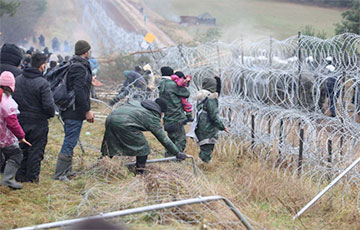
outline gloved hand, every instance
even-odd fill
[[[181,161],[186,159],[186,157],[187,157],[185,153],[181,152],[179,152],[178,154],[177,152],[176,158]]]

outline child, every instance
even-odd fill
[[[15,79],[12,73],[5,70],[0,76],[0,153],[4,157],[0,164],[1,169],[5,163],[5,165],[2,179],[0,184],[7,186],[13,189],[22,189],[22,185],[13,181],[13,180],[20,165],[23,157],[22,152],[19,146],[19,141],[27,144],[28,145],[32,145],[26,141],[24,132],[19,123],[17,118],[18,110],[18,106],[11,96],[15,89]]]
[[[172,80],[180,87],[188,87],[190,82],[192,78],[190,75],[186,75],[186,77],[182,72],[178,71],[173,75],[171,76],[171,80]],[[186,114],[188,120],[186,121],[193,121],[192,114],[192,107],[191,103],[186,100],[188,99],[184,97],[180,97],[183,108],[186,113]]]

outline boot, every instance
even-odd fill
[[[67,174],[70,169],[71,171],[72,165],[72,156],[68,156],[60,153],[57,160],[55,172],[54,176],[54,180],[59,180],[65,182],[70,180],[67,178]]]
[[[6,163],[2,179],[1,184],[2,185],[8,186],[9,188],[16,189],[22,189],[23,187],[21,184],[17,183],[13,180],[19,167],[14,161],[10,160],[9,159]]]
[[[135,174],[138,175],[143,175],[145,170],[145,164],[137,163],[136,163],[136,167]]]

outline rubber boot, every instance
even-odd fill
[[[135,174],[138,175],[143,175],[145,170],[145,164],[137,163],[136,163],[136,167]]]
[[[59,180],[65,182],[70,180],[67,177],[67,173],[71,170],[72,166],[72,156],[70,156],[63,154],[60,153],[58,156],[54,177],[53,179],[55,180]]]
[[[21,184],[14,181],[14,178],[19,167],[16,163],[11,160],[8,160],[6,163],[2,179],[1,184],[2,185],[8,186],[9,188],[16,189],[22,189],[23,187]]]

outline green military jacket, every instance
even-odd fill
[[[225,130],[225,127],[223,123],[220,119],[218,111],[218,93],[211,93],[206,90],[202,90],[198,92],[197,97],[198,105],[197,103],[198,118],[198,122],[197,127],[195,130],[196,135],[199,141],[200,145],[207,144],[213,144],[217,143],[213,140],[218,138],[218,130]]]
[[[160,114],[160,108],[150,108],[157,105],[155,102],[147,101],[149,106],[144,107],[142,103],[135,101],[132,102],[128,102],[121,105],[110,113],[106,120],[106,130],[105,132],[101,150],[103,155],[108,155],[112,156],[116,155],[135,156],[142,156],[149,155],[151,152],[150,148],[146,139],[142,132],[146,131],[150,131],[166,149],[174,155],[176,155],[179,151],[173,142],[168,138],[161,125]]]
[[[160,83],[159,88],[159,96],[167,101],[167,106],[168,108],[166,114],[165,112],[164,121],[164,125],[183,122],[187,119],[185,114],[183,108],[180,97],[184,97],[187,98],[190,96],[190,92],[186,88],[177,86],[177,84],[173,81],[172,81],[170,77],[164,76],[163,76]]]

